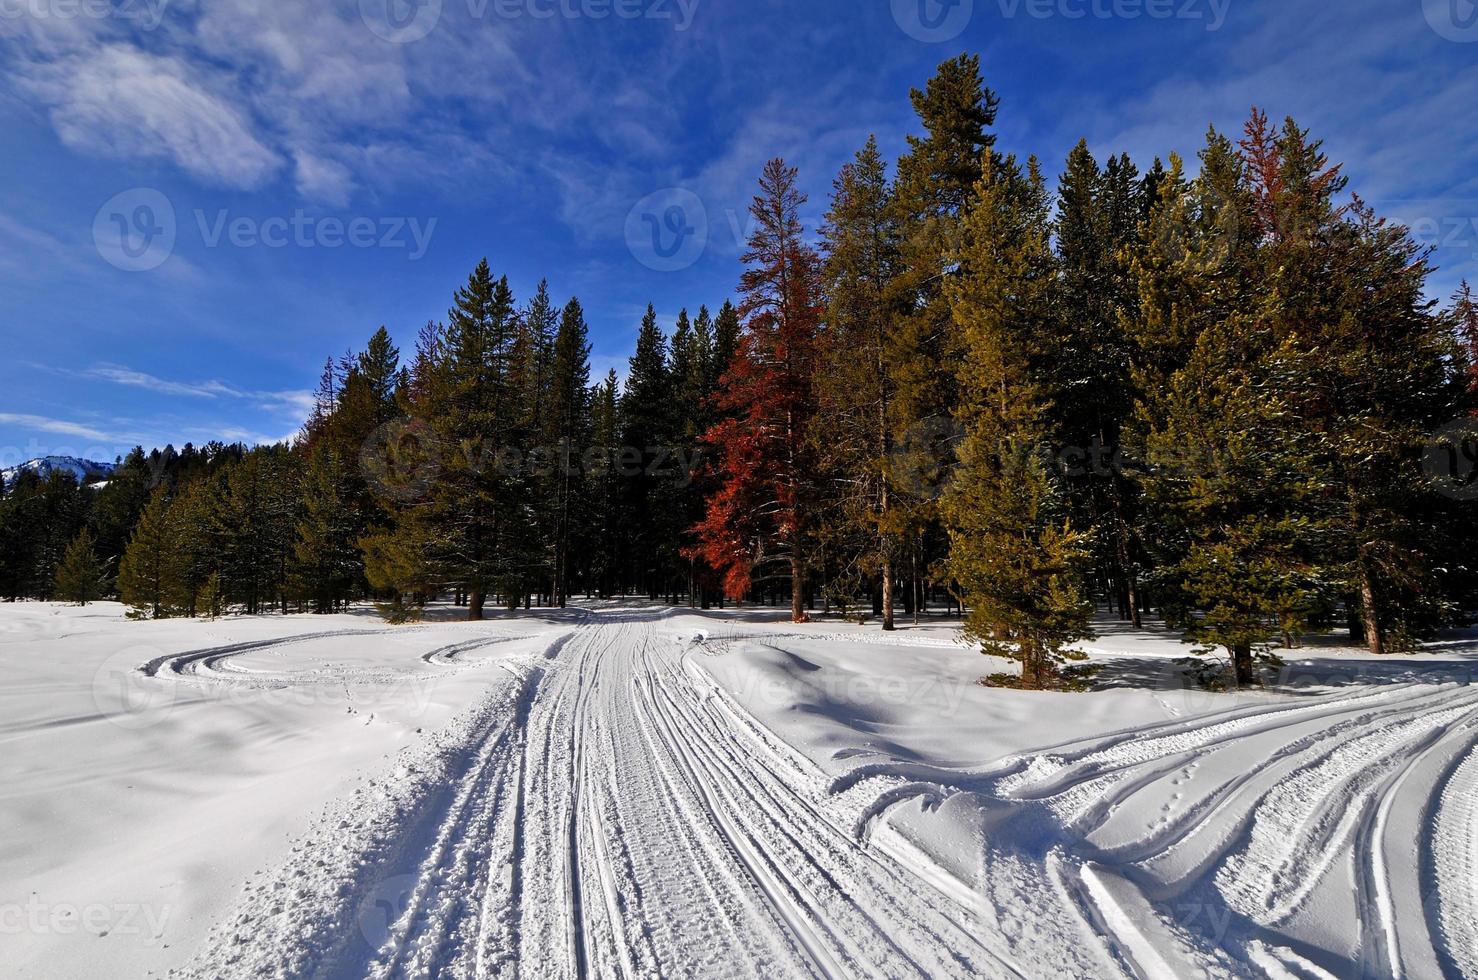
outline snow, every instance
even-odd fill
[[[1378,659],[1327,645],[1304,650],[1268,691],[1216,696],[1188,687],[1178,662],[1188,650],[1164,630],[1112,627],[1087,645],[1107,689],[1088,694],[1040,694],[983,688],[978,678],[1007,668],[963,646],[945,623],[882,633],[836,622],[793,627],[764,610],[699,613],[612,602],[463,623],[386,627],[367,614],[131,623],[117,606],[0,605],[0,926],[9,976],[258,977],[679,975],[796,976],[1478,976],[1478,693],[1470,686],[1478,635],[1454,636],[1427,655]]]
[[[111,476],[116,470],[116,464],[92,461],[69,456],[48,456],[27,461],[17,466],[0,470],[0,475],[6,487],[10,486],[18,475],[23,472],[35,472],[44,480],[54,472],[69,472],[80,485],[90,478]]]

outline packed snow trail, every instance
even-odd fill
[[[875,637],[723,625],[647,608],[606,608],[546,624],[542,641],[505,647],[508,635],[476,634],[418,658],[422,666],[487,671],[483,702],[331,809],[283,866],[253,877],[239,906],[184,975],[194,977],[1007,977],[1478,976],[1478,819],[1478,688],[1441,676],[1356,685],[1324,696],[1276,698],[1022,754],[981,770],[953,769],[859,753],[845,775],[828,774],[755,718],[710,670],[791,641],[872,644]],[[245,683],[259,676],[232,665],[233,657],[320,640],[318,636],[164,657],[143,667],[163,683]],[[486,649],[511,650],[481,664],[464,658]]]
[[[191,970],[191,975],[362,976],[1020,976],[978,914],[826,815],[827,779],[739,724],[702,675],[686,666],[687,644],[661,628],[665,615],[647,609],[596,614],[514,673],[432,766],[406,775],[383,814],[342,821],[339,846],[307,846],[252,897]]]

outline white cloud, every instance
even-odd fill
[[[300,195],[309,199],[321,201],[331,206],[340,207],[347,205],[353,186],[353,177],[348,168],[338,162],[320,157],[306,151],[300,150],[294,152],[296,187]]]
[[[210,92],[199,75],[179,59],[149,54],[126,45],[116,44],[82,50],[50,63],[30,66],[23,84],[47,106],[59,137],[73,148],[126,158],[168,157],[193,176],[207,183],[246,188],[261,186],[281,165],[280,157],[255,137],[250,120],[227,100]]]
[[[32,430],[101,442],[114,442],[119,441],[113,436],[87,425],[30,414],[0,413],[0,424],[12,425]]]
[[[217,380],[198,382],[183,382],[165,379],[121,366],[104,364],[95,366],[81,373],[86,377],[150,391],[161,395],[196,398],[224,398],[254,402],[261,409],[284,412],[305,417],[311,412],[315,404],[314,393],[303,390],[266,391],[244,390]]]

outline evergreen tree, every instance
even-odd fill
[[[1470,284],[1465,279],[1454,297],[1452,314],[1462,346],[1466,365],[1468,395],[1471,401],[1478,401],[1478,299],[1474,298]]]
[[[731,301],[726,300],[721,309],[714,323],[714,336],[712,368],[710,387],[716,391],[722,378],[730,368],[737,351],[742,328],[738,310]]]
[[[964,230],[959,276],[952,285],[953,314],[964,352],[956,370],[962,399],[957,415],[965,431],[958,466],[941,506],[951,542],[949,566],[969,608],[965,631],[989,653],[1018,660],[1022,665],[1021,686],[1035,690],[1057,685],[1068,644],[1090,636],[1091,606],[1082,582],[1089,555],[1085,536],[1073,527],[1062,489],[1044,456],[1049,444],[1052,391],[1050,372],[1057,345],[1053,291],[1056,271],[1048,239],[1048,207],[1044,185],[1033,160],[1029,175],[1023,175],[1011,157],[998,164],[988,156]]]
[[[773,564],[784,567],[790,579],[793,620],[806,621],[806,546],[815,504],[814,470],[806,438],[815,409],[814,372],[816,339],[822,315],[819,258],[804,237],[799,211],[807,199],[797,186],[797,171],[776,158],[766,166],[750,211],[756,223],[744,259],[748,267],[741,280],[743,331],[735,358],[725,378],[717,404],[730,415],[709,432],[707,442],[718,455],[719,490],[709,499],[704,522],[696,529],[700,544],[691,551],[721,573],[729,596],[741,599],[757,578],[771,576]]]
[[[615,594],[621,554],[620,540],[626,529],[622,519],[621,440],[622,422],[618,379],[613,369],[592,393],[592,443],[590,452],[589,491],[591,518],[592,555],[590,563],[590,574],[597,589],[604,598]]]
[[[952,415],[958,399],[955,374],[943,366],[954,363],[961,351],[948,300],[949,281],[964,271],[956,266],[962,223],[987,151],[996,143],[992,128],[1000,100],[983,82],[978,56],[961,55],[942,64],[924,89],[910,93],[925,134],[908,138],[909,150],[897,163],[892,202],[900,243],[899,271],[889,288],[890,303],[901,312],[889,334],[888,363],[894,391],[890,404],[894,446],[890,528],[906,543],[913,580],[905,598],[917,618],[921,569],[929,568],[935,556],[928,543],[937,536],[938,469],[953,460],[956,449]]]
[[[349,599],[361,574],[361,559],[357,543],[362,534],[349,500],[351,492],[347,470],[333,449],[320,449],[309,455],[303,475],[301,497],[301,515],[296,524],[290,575],[292,591],[298,597],[310,602],[315,613],[324,614],[332,613]]]
[[[571,548],[585,542],[584,528],[591,516],[584,505],[586,495],[583,459],[591,435],[590,408],[590,354],[589,331],[579,299],[571,299],[563,309],[554,343],[550,374],[548,426],[549,442],[559,455],[556,473],[555,575],[554,602],[564,608],[570,595],[572,575]]]
[[[487,262],[483,260],[457,295],[445,329],[422,351],[418,366],[425,373],[412,384],[421,394],[412,411],[430,426],[442,451],[441,472],[424,499],[399,514],[407,541],[391,551],[407,555],[409,542],[423,548],[438,581],[466,589],[469,620],[482,620],[487,596],[500,592],[510,605],[522,597],[532,555],[526,474],[519,462],[509,465],[509,452],[517,453],[519,400],[512,383],[514,347],[518,326],[513,296],[506,279],[494,280]]]
[[[832,561],[875,577],[883,630],[894,630],[895,569],[900,549],[898,538],[908,521],[896,513],[892,474],[894,445],[891,414],[896,388],[889,368],[890,332],[898,315],[887,290],[900,271],[900,242],[885,167],[874,136],[835,180],[832,201],[823,230],[826,252],[827,327],[818,364],[818,412],[815,425],[819,460],[828,480],[824,512],[830,515]],[[843,593],[851,590],[851,576],[842,573]]]
[[[1358,200],[1341,207],[1335,200],[1346,185],[1339,166],[1331,165],[1319,144],[1290,119],[1278,132],[1255,110],[1243,143],[1260,241],[1259,274],[1265,284],[1258,314],[1270,333],[1270,371],[1292,401],[1292,414],[1280,423],[1308,448],[1299,469],[1320,491],[1310,503],[1309,520],[1330,536],[1323,554],[1332,579],[1342,580],[1345,602],[1360,611],[1356,625],[1373,654],[1404,646],[1457,615],[1443,589],[1448,522],[1420,506],[1430,493],[1419,463],[1428,434],[1460,414],[1462,395],[1449,370],[1456,357],[1449,330],[1425,297],[1429,252],[1413,241],[1406,228],[1385,223]]]
[[[116,568],[121,560],[131,534],[155,486],[155,480],[149,468],[147,457],[141,448],[134,448],[117,466],[105,485],[95,490],[92,523],[96,530],[98,554],[103,561]]]
[[[1133,537],[1135,498],[1133,485],[1113,462],[1135,401],[1131,373],[1133,353],[1123,322],[1132,317],[1133,290],[1126,259],[1135,247],[1141,211],[1137,171],[1127,157],[1113,158],[1101,172],[1084,140],[1071,152],[1060,184],[1057,216],[1054,226],[1060,276],[1057,292],[1060,341],[1050,375],[1054,405],[1053,430],[1072,495],[1078,525],[1093,534],[1102,578],[1113,585],[1123,615],[1139,625],[1140,611],[1136,546]]]
[[[106,566],[96,556],[94,536],[89,529],[83,528],[69,545],[56,572],[54,590],[57,599],[83,606],[102,597],[106,592],[108,586]]]
[[[121,601],[130,608],[130,618],[160,619],[170,613],[171,578],[178,573],[177,538],[170,520],[170,503],[167,490],[161,486],[153,492],[140,517],[119,567],[118,585]]]
[[[629,530],[625,537],[624,569],[630,582],[654,600],[669,588],[680,529],[674,521],[671,475],[664,471],[673,441],[674,383],[669,364],[669,347],[658,323],[655,308],[649,305],[640,327],[621,402],[622,438],[629,457],[622,466],[624,508]]]
[[[358,356],[357,365],[359,373],[373,394],[379,413],[376,422],[381,423],[388,420],[393,412],[396,389],[400,380],[400,352],[394,345],[386,328],[382,325],[370,339],[364,352]]]

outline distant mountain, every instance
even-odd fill
[[[0,476],[3,476],[7,488],[21,472],[34,472],[44,479],[48,477],[54,472],[70,472],[80,484],[91,478],[106,479],[112,475],[116,468],[115,464],[82,459],[69,456],[49,456],[28,461],[18,466],[0,470]]]

